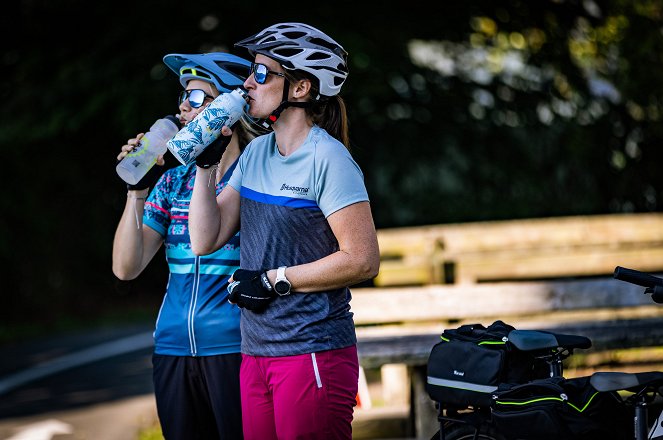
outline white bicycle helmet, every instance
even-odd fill
[[[168,54],[163,59],[164,63],[174,72],[179,75],[180,81],[183,87],[186,87],[188,81],[194,79],[202,80],[214,84],[220,93],[230,92],[236,88],[242,86],[249,74],[251,63],[243,58],[227,53],[216,52],[218,53],[192,54]]]
[[[347,53],[343,47],[324,33],[314,27],[300,23],[281,23],[273,25],[254,35],[238,42],[234,46],[247,48],[253,57],[257,52],[278,61],[285,69],[306,71],[319,80],[319,91],[322,96],[330,97],[338,94],[348,75],[347,58]]]

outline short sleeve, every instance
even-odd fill
[[[369,200],[364,181],[363,173],[346,148],[340,144],[321,146],[316,155],[316,185],[317,203],[326,217],[339,210],[352,204]]]
[[[146,200],[143,218],[143,223],[157,232],[164,238],[167,234],[167,230],[171,221],[171,213],[170,215],[171,204],[170,197],[172,178],[172,173],[168,170],[157,182],[154,188]]]
[[[250,156],[250,149],[252,142],[246,146],[244,151],[240,156],[231,176],[228,181],[228,185],[235,189],[238,193],[241,191],[243,172],[245,168],[247,157]]]

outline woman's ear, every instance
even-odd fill
[[[307,96],[311,89],[311,81],[308,79],[302,79],[293,84],[293,98],[297,99],[301,99]]]

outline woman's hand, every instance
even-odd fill
[[[140,181],[135,184],[127,184],[127,190],[141,190],[148,189],[154,186],[163,172],[162,166],[166,164],[163,155],[159,155],[157,158],[156,163],[160,167],[154,166],[142,177]],[[136,137],[128,140],[126,144],[121,147],[121,151],[117,157],[118,162],[125,158],[128,154],[138,148],[141,140],[145,133],[139,133]]]
[[[139,133],[136,137],[128,140],[126,144],[121,147],[121,152],[117,155],[117,160],[120,161],[139,146],[140,140],[144,135],[144,133]],[[156,164],[162,166],[165,164],[165,159],[164,161],[163,155],[159,155],[157,158]]]
[[[232,131],[228,126],[223,126],[221,132],[221,136],[220,136],[206,147],[195,159],[196,165],[201,168],[207,169],[219,163],[226,149],[232,138]]]

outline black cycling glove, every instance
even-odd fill
[[[233,136],[225,136],[221,134],[218,138],[208,145],[195,159],[197,166],[201,168],[209,168],[214,165],[218,164],[230,141]]]
[[[233,274],[233,282],[228,286],[229,296],[229,301],[236,304],[240,307],[259,313],[265,310],[269,304],[277,295],[273,289],[269,281],[265,271],[254,271],[239,269]]]

